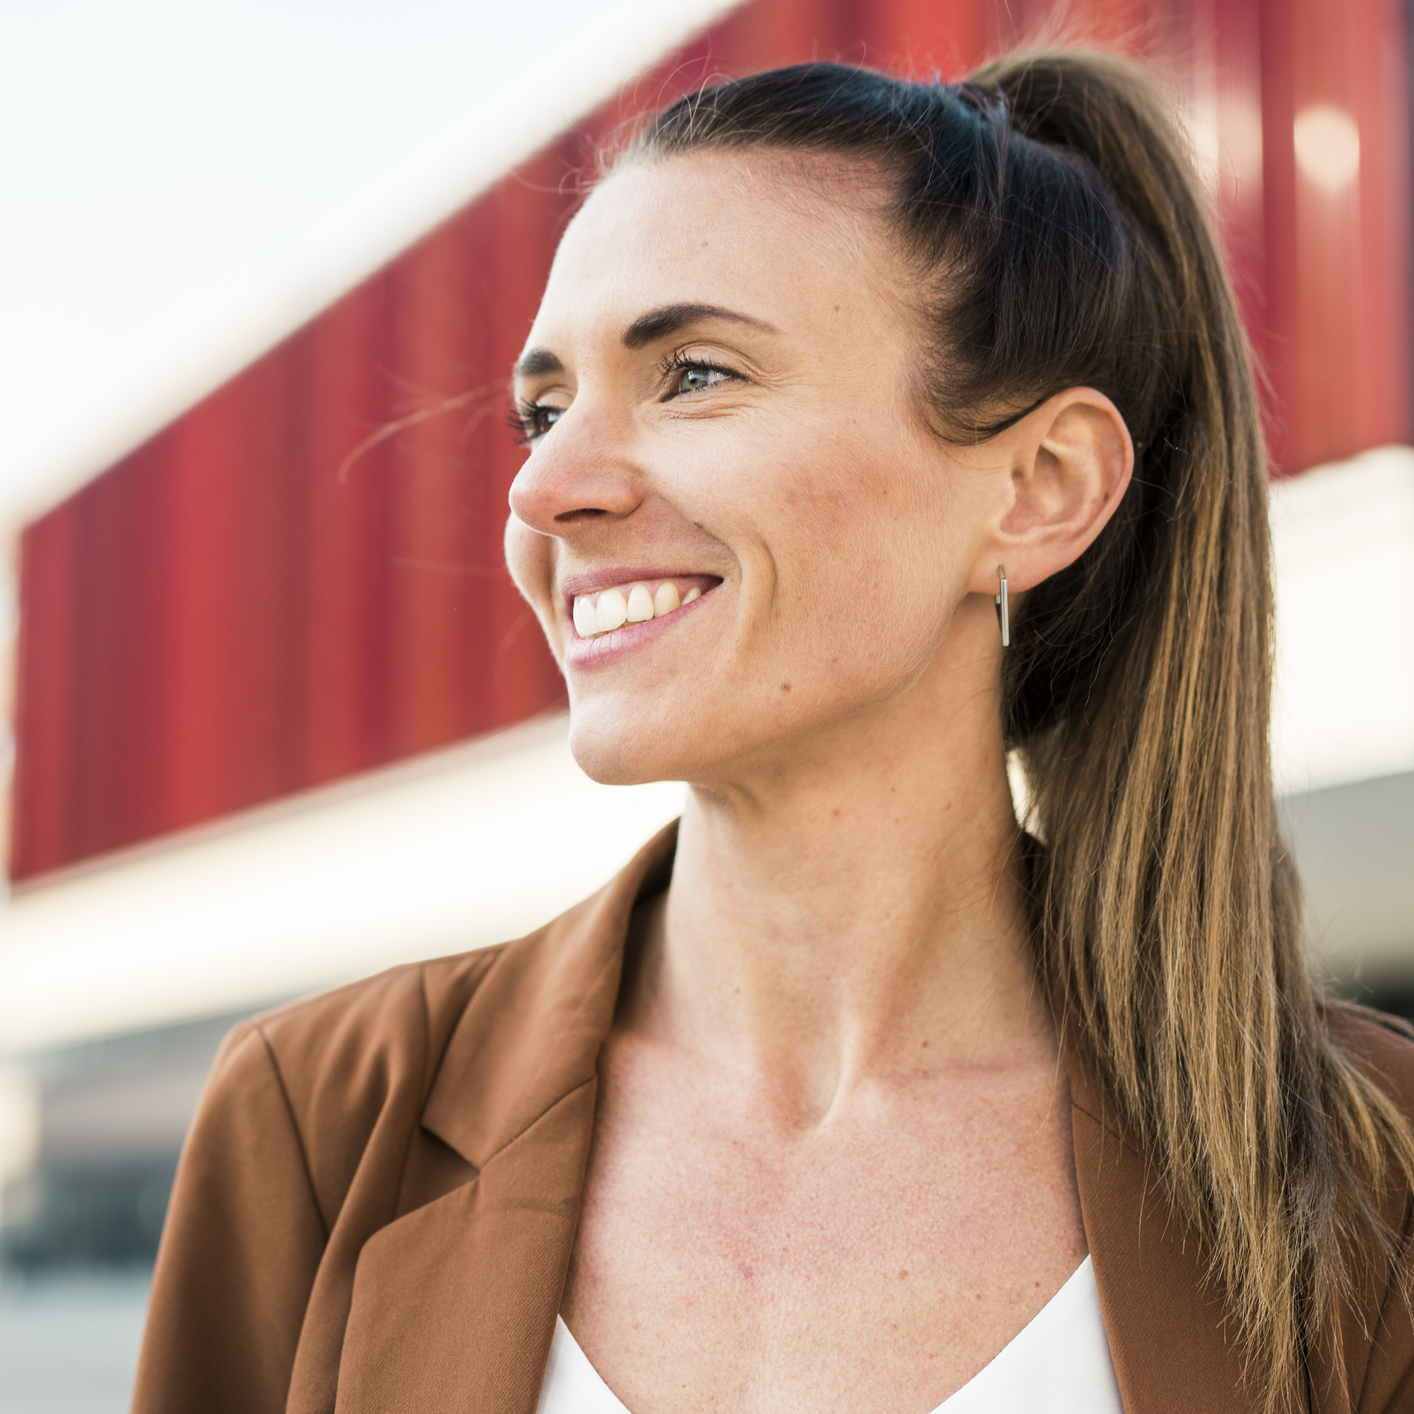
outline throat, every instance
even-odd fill
[[[625,1018],[646,1034],[690,1043],[706,1062],[756,1074],[786,1127],[826,1124],[845,1096],[871,1081],[904,1082],[1021,1056],[1054,1063],[1056,1038],[1035,974],[1013,846],[1020,838],[1009,809],[994,831],[957,831],[954,839],[880,838],[887,826],[850,831],[828,816],[823,828],[783,835],[741,820],[730,804],[696,790],[684,811],[671,887],[644,911],[625,989]]]

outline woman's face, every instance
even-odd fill
[[[673,778],[720,786],[784,766],[801,751],[841,751],[906,713],[921,684],[945,670],[950,626],[986,551],[986,511],[1007,471],[947,446],[925,428],[910,394],[920,358],[920,331],[909,312],[906,273],[874,211],[884,194],[861,176],[812,170],[775,154],[701,153],[621,168],[594,192],[565,235],[515,379],[532,449],[512,488],[506,551],[514,578],[538,614],[569,683],[574,754],[591,776],[614,783]],[[975,627],[991,603],[975,595],[964,618]]]

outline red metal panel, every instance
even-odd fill
[[[520,456],[503,428],[506,371],[524,339],[581,171],[593,170],[594,147],[637,107],[656,105],[712,76],[821,56],[954,76],[1049,21],[1049,0],[752,0],[475,202],[27,531],[23,538],[12,874],[19,879],[519,720],[563,699],[560,681],[501,565],[506,493]],[[1288,470],[1409,434],[1409,190],[1403,12],[1395,0],[1084,0],[1065,6],[1068,31],[1158,59],[1173,71],[1197,115],[1198,149],[1216,157],[1216,199],[1241,304],[1270,382],[1275,450]],[[1360,125],[1359,179],[1332,195],[1298,173],[1291,134],[1296,115],[1317,101],[1341,107]]]
[[[134,703],[134,711],[161,727],[151,747],[162,785],[155,819],[185,821],[227,812],[295,789],[306,779],[302,734],[290,729],[304,717],[302,658],[306,582],[301,568],[308,521],[299,468],[302,412],[298,397],[298,343],[280,346],[167,433],[161,514],[164,531],[156,558],[165,572],[145,609],[160,634],[156,678],[162,687]],[[129,689],[142,694],[144,683],[134,680]]]
[[[1268,355],[1264,210],[1262,25],[1260,7],[1254,0],[1232,5],[1225,0],[1197,0],[1192,12],[1195,30],[1207,39],[1198,57],[1208,77],[1216,123],[1217,197],[1226,257],[1239,305],[1258,356],[1264,365]]]
[[[387,710],[390,566],[387,447],[373,448],[341,477],[340,468],[348,454],[379,427],[390,280],[379,276],[344,298],[311,326],[301,348],[300,396],[305,406],[309,541],[304,560],[308,613],[304,670],[307,716],[300,726],[310,783],[333,781],[390,756]]]
[[[1347,315],[1353,324],[1356,355],[1350,374],[1355,412],[1353,434],[1335,456],[1377,443],[1411,441],[1411,332],[1409,317],[1411,290],[1409,109],[1407,59],[1403,22],[1407,12],[1400,0],[1356,0],[1341,12],[1350,28],[1347,89],[1361,135],[1362,157],[1357,199],[1360,205],[1360,241],[1353,264],[1360,301]]]
[[[862,34],[865,62],[922,78],[937,74],[947,79],[956,78],[977,65],[997,44],[993,7],[970,0],[879,0],[867,7]]]
[[[1394,0],[1264,0],[1262,8],[1267,359],[1276,415],[1273,451],[1284,470],[1297,470],[1385,442],[1410,440],[1409,212],[1407,80],[1402,9]],[[1297,164],[1293,130],[1298,117],[1317,105],[1328,105],[1354,119],[1360,131],[1359,177],[1338,190],[1327,190]]]
[[[17,874],[35,872],[35,861],[66,859],[72,833],[66,813],[78,793],[73,782],[77,723],[73,721],[78,677],[72,628],[76,615],[74,600],[79,592],[78,519],[73,513],[49,515],[25,532],[19,566],[19,631],[16,655],[15,735],[17,744],[12,800],[24,806],[13,811],[11,838],[12,870]]]

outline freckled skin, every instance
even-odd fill
[[[566,1319],[599,1371],[634,1414],[680,1409],[837,1410],[924,1414],[967,1381],[1031,1318],[1083,1258],[1086,1248],[1075,1205],[1065,1078],[1024,1065],[915,1067],[874,1077],[829,1121],[807,1132],[783,1132],[753,1075],[704,1068],[651,1035],[617,1032],[603,1063],[603,1091],[581,1225],[564,1308]]]
[[[635,914],[618,1017],[601,1058],[594,1138],[562,1314],[591,1360],[632,1414],[849,1410],[853,1414],[926,1414],[986,1364],[1059,1288],[1087,1252],[1072,1168],[1067,1085],[1028,944],[1000,725],[1000,642],[991,598],[1001,562],[1014,598],[1074,559],[1097,534],[1122,494],[1133,462],[1127,434],[1108,400],[1088,389],[1067,390],[982,447],[954,448],[926,428],[908,392],[919,354],[906,273],[873,213],[880,195],[856,175],[806,171],[770,154],[699,154],[620,171],[599,188],[567,232],[526,348],[551,352],[561,367],[518,378],[517,397],[559,415],[535,444],[513,489],[507,560],[562,662],[573,634],[560,583],[614,567],[713,576],[721,583],[643,646],[567,672],[575,756],[600,781],[690,780],[671,888]],[[756,322],[698,321],[642,348],[625,348],[622,332],[648,311],[679,304],[718,305]],[[719,370],[685,393],[673,355]]]

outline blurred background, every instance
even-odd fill
[[[250,1011],[402,961],[516,936],[598,886],[679,803],[680,787],[600,788],[568,758],[559,678],[500,564],[506,493],[520,455],[505,428],[507,381],[577,187],[618,125],[712,77],[819,56],[947,77],[1048,26],[1151,61],[1179,97],[1263,373],[1273,472],[1280,639],[1275,740],[1279,793],[1305,879],[1316,964],[1348,995],[1414,1015],[1414,246],[1411,242],[1411,47],[1405,0],[889,0],[544,0],[531,11],[479,0],[1,0],[0,12],[0,523],[8,891],[0,910],[0,1411],[104,1414],[126,1408],[152,1259],[182,1138],[220,1036]]]

